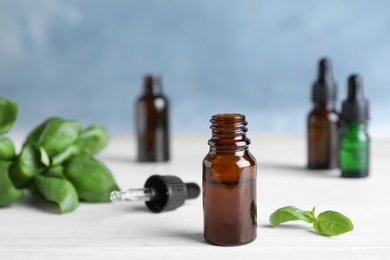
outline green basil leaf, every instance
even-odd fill
[[[18,201],[22,199],[24,196],[24,192],[21,190],[16,189],[10,179],[9,180],[8,170],[10,163],[5,161],[0,161],[0,207],[6,207],[13,203]]]
[[[9,176],[16,188],[24,188],[28,186],[32,183],[34,177],[39,174],[45,170],[45,165],[41,161],[41,151],[37,146],[33,145],[28,145],[23,148],[21,152],[12,163],[9,170]]]
[[[326,236],[336,236],[353,230],[354,227],[353,224],[349,218],[342,214],[334,211],[326,211],[319,214],[316,221],[314,222],[313,226],[316,231],[320,234]]]
[[[109,140],[109,135],[106,129],[103,127],[99,125],[92,125],[85,129],[84,129],[77,139],[75,143],[75,144],[81,153],[91,156],[97,153],[103,149],[108,144]]]
[[[33,129],[28,135],[25,142],[24,141],[23,147],[29,145],[35,144],[39,144],[40,143],[40,139],[45,128],[52,120],[55,120],[59,118],[50,118],[48,119]]]
[[[15,150],[13,142],[8,138],[4,138],[0,139],[0,160],[12,160],[15,156]]]
[[[41,146],[39,146],[39,148],[41,156],[41,161],[45,166],[49,166],[50,164],[50,159],[44,148]]]
[[[81,125],[78,121],[74,120],[66,120],[59,118],[55,117],[47,120],[40,125],[30,133],[24,145],[37,143],[42,146],[50,157],[65,150],[74,143],[82,129]]]
[[[63,166],[59,165],[57,165],[49,168],[41,175],[43,175],[47,177],[53,177],[62,179],[66,179],[65,178],[63,174],[64,171]]]
[[[301,220],[305,221],[309,223],[313,223],[315,219],[311,211],[305,211],[301,210],[294,206],[288,206],[279,209],[272,213],[269,219],[270,222],[273,227],[275,227],[284,222],[297,220]]]
[[[34,185],[37,189],[43,196],[43,197],[49,201],[55,202],[59,207],[62,213],[66,213],[74,211],[79,205],[79,201],[77,193],[73,185],[69,181],[65,179],[61,179],[54,177],[48,177],[41,175],[39,175],[34,178]]]
[[[42,134],[41,140],[41,144],[45,149],[50,156],[61,152],[70,146],[77,138],[82,128],[79,122],[74,120],[70,121],[60,120],[55,120],[48,124]]]
[[[79,151],[78,148],[74,145],[72,145],[68,147],[68,148],[61,152],[53,156],[52,157],[52,165],[59,165],[61,164],[73,155],[74,155],[80,152]]]
[[[18,104],[15,102],[13,102],[3,98],[0,98],[0,135],[4,134],[9,132],[13,125],[16,120],[18,112]]]
[[[84,201],[91,202],[110,202],[110,194],[113,190],[117,190],[118,187],[111,173],[103,164],[96,160],[90,157],[82,155],[76,155],[78,156],[73,156],[65,162],[64,170],[64,174],[67,179],[73,184],[77,191],[80,199]]]

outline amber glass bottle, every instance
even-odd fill
[[[136,107],[136,123],[138,147],[138,161],[146,162],[165,161],[169,161],[169,125],[168,102],[167,98],[162,94],[161,81],[159,76],[153,75],[149,75],[145,77],[145,87],[144,94],[137,100]]]
[[[322,59],[319,64],[319,71],[318,80],[314,83],[313,90],[313,95],[312,99],[314,103],[314,109],[308,114],[308,169],[329,169],[336,168],[338,165],[339,116],[335,109],[336,95],[336,84],[333,79],[331,73],[331,64],[329,59]]]
[[[228,246],[245,244],[254,241],[257,235],[256,174],[256,161],[249,151],[248,148],[250,141],[246,136],[247,129],[246,127],[247,123],[244,115],[236,114],[220,114],[212,116],[211,120],[212,138],[209,140],[210,150],[203,161],[203,196],[204,218],[204,236],[207,241],[213,244]]]

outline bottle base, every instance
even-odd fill
[[[308,164],[307,168],[311,170],[323,170],[336,169],[337,167],[337,165],[335,164],[323,163],[319,163],[315,164],[311,163],[312,164]]]
[[[212,245],[219,246],[227,247],[240,246],[248,244],[256,240],[256,238],[255,238],[252,240],[239,243],[223,243],[225,242],[220,243],[211,241],[206,238],[205,237],[206,242],[207,242]]]
[[[156,162],[167,162],[171,159],[167,158],[163,158],[159,159],[153,158],[138,158],[137,161],[141,163]]]
[[[341,177],[346,178],[363,178],[368,176],[368,171],[366,170],[362,171],[342,171],[341,176]]]

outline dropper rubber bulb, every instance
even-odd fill
[[[361,76],[357,74],[352,74],[348,79],[348,94],[346,99],[342,104],[342,114],[341,112],[342,120],[347,123],[350,122],[359,122],[366,123],[369,119],[369,104],[367,100],[364,96],[363,89],[363,80]]]
[[[328,58],[322,58],[318,64],[318,79],[314,82],[313,87],[312,100],[316,103],[321,103],[325,104],[331,102],[336,102],[336,84],[333,78],[332,73],[332,61]]]
[[[348,78],[348,100],[360,100],[364,99],[363,95],[362,86],[362,80],[360,76],[356,74],[353,75]]]
[[[318,81],[321,82],[330,82],[332,81],[331,68],[331,64],[330,60],[326,58],[322,58],[319,63],[319,68]]]
[[[159,212],[173,210],[183,205],[186,199],[194,199],[198,197],[200,193],[200,187],[195,183],[184,183],[179,177],[166,175],[165,176],[159,175],[153,175],[147,179],[144,188],[138,189],[126,189],[118,191],[113,191],[110,196],[111,201],[115,202],[130,201],[144,201],[149,210],[157,213]]]

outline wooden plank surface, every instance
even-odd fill
[[[149,213],[142,203],[114,203],[94,204],[82,203],[75,212],[63,215],[52,213],[54,207],[35,197],[27,196],[22,202],[0,210],[0,259],[117,259],[121,258],[134,259],[227,259],[300,259],[390,259],[390,170],[390,137],[374,137],[371,148],[371,177],[363,179],[342,179],[338,170],[326,171],[309,171],[305,169],[306,158],[305,139],[299,135],[249,135],[252,141],[250,148],[258,163],[258,237],[256,241],[247,245],[235,247],[223,247],[208,245],[203,238],[203,227],[202,202],[201,198],[186,202],[184,206],[174,211],[158,214]],[[134,139],[129,136],[114,136],[108,148],[99,156],[112,171],[119,185],[123,188],[133,188],[142,187],[146,179],[153,174],[165,174],[176,175],[187,181],[201,183],[201,163],[208,150],[207,141],[210,135],[178,135],[173,137],[172,148],[173,155],[170,163],[136,163]],[[339,211],[351,218],[355,226],[355,230],[347,234],[330,238],[315,234],[308,223],[293,222],[274,229],[269,226],[268,216],[277,208],[288,205],[293,205],[308,210],[317,205],[317,212],[332,210]],[[17,136],[16,144],[20,145],[22,139]]]

